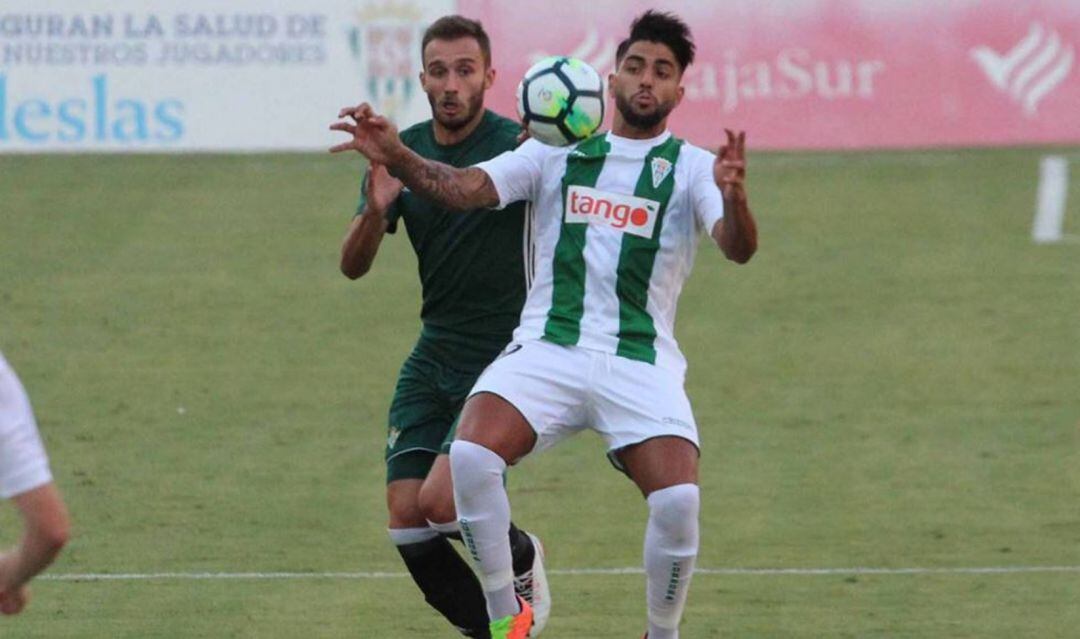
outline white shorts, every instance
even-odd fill
[[[618,469],[624,470],[614,454],[620,449],[660,436],[676,436],[687,440],[699,447],[697,427],[681,380],[668,371],[647,363],[580,347],[558,345],[541,339],[511,343],[478,379],[470,394],[493,393],[508,401],[525,417],[538,439],[532,452],[539,452],[585,429],[592,429],[602,436],[607,446],[609,458]]]
[[[25,390],[11,368],[0,353],[0,498],[9,498],[49,483],[52,479],[47,458]]]

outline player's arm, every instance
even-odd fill
[[[390,175],[384,166],[372,163],[367,174],[363,188],[364,196],[363,208],[359,215],[355,216],[348,230],[341,247],[340,269],[344,275],[351,279],[357,279],[368,272],[374,260],[383,237],[390,225],[386,215],[403,188],[401,182]]]
[[[70,526],[66,507],[55,485],[50,482],[11,498],[21,515],[24,525],[24,534],[18,546],[0,555],[0,614],[18,614],[29,600],[28,582],[52,563],[68,540]]]
[[[715,182],[723,194],[724,208],[724,216],[712,228],[711,235],[726,257],[735,262],[741,264],[748,262],[757,250],[758,238],[756,223],[750,210],[745,185],[746,166],[745,155],[745,132],[736,133],[725,129],[729,141],[721,149],[714,163],[713,171]]]
[[[493,207],[499,204],[499,197],[494,184],[484,171],[473,167],[458,168],[423,158],[404,145],[399,139],[396,128],[389,120],[376,114],[367,103],[343,109],[339,112],[339,118],[351,118],[353,122],[344,121],[332,124],[329,128],[350,134],[352,139],[329,149],[333,153],[351,150],[358,151],[371,161],[386,166],[390,174],[399,179],[413,192],[446,208],[459,211]]]
[[[461,211],[496,207],[500,203],[499,195],[491,178],[484,170],[474,167],[459,168],[424,158],[403,146],[396,160],[389,168],[392,174],[396,176],[414,192],[449,209]]]

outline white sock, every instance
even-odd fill
[[[401,546],[424,542],[439,536],[439,532],[429,527],[417,527],[415,528],[389,528],[388,531],[390,537],[395,546]]]
[[[647,579],[647,597],[649,628],[648,639],[678,639],[678,628],[685,604],[698,549],[699,537],[698,521],[699,505],[699,487],[693,484],[680,484],[652,492],[647,499],[650,513],[646,530],[644,548],[644,560]]]
[[[444,536],[455,534],[460,532],[460,528],[458,523],[456,520],[444,523],[432,522],[431,520],[427,520],[430,527],[438,533]]]
[[[506,465],[500,456],[485,447],[466,441],[454,441],[451,447],[450,459],[455,501],[462,537],[475,563],[477,575],[485,592],[490,619],[496,620],[520,612],[513,585],[512,557],[508,534],[510,523],[510,503],[502,480]]]

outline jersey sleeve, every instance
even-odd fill
[[[513,202],[534,200],[539,192],[542,168],[545,159],[553,148],[530,138],[514,150],[505,152],[490,160],[474,165],[488,174],[494,185],[499,196],[498,210],[504,208]]]
[[[51,482],[52,478],[46,453],[24,390],[11,368],[0,356],[0,498],[6,499],[23,493]]]
[[[397,228],[397,223],[401,213],[398,204],[399,200],[395,199],[386,212],[385,217],[388,224],[386,232],[392,234],[396,232]],[[366,192],[370,167],[363,172],[360,184],[360,193],[354,217],[363,214],[367,198],[367,192]]]
[[[722,193],[715,182],[713,174],[713,164],[716,156],[707,151],[701,150],[693,156],[691,171],[691,200],[695,216],[702,230],[706,233],[711,233],[716,223],[724,217],[724,205]]]

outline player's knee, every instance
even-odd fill
[[[506,463],[500,456],[483,446],[471,442],[458,440],[452,444],[450,452],[450,460],[451,472],[456,493],[469,494],[484,490],[493,482],[501,483],[503,473],[506,468]]]
[[[387,506],[389,518],[389,527],[394,528],[402,528],[423,527],[427,525],[424,515],[419,503],[418,494],[412,491],[388,489],[387,500]]]
[[[694,484],[680,484],[655,491],[649,495],[647,499],[650,511],[650,518],[662,533],[678,539],[680,543],[696,543],[697,524],[700,506],[700,496],[699,487]]]
[[[42,534],[42,539],[50,551],[54,554],[59,553],[68,542],[70,538],[70,525],[66,518],[50,525],[43,529]]]
[[[454,505],[452,487],[448,485],[430,485],[426,482],[419,494],[419,509],[428,522],[451,522],[457,519]]]

